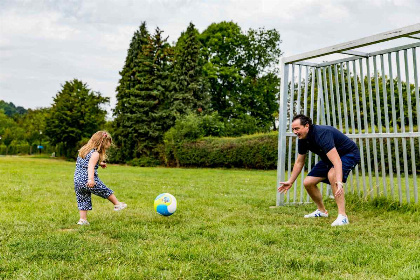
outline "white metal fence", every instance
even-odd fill
[[[410,26],[323,49],[281,59],[281,85],[279,115],[279,133],[277,185],[289,177],[297,154],[296,138],[291,131],[291,120],[293,116],[300,113],[310,116],[316,124],[333,125],[357,143],[361,153],[361,162],[349,176],[346,186],[346,192],[356,193],[363,197],[386,196],[401,202],[418,203],[418,194],[420,163],[420,116],[419,75],[420,23]],[[276,205],[309,202],[309,197],[303,187],[304,174],[318,161],[318,156],[309,153],[305,166],[300,177],[286,195],[277,193]],[[418,38],[418,42],[376,52],[364,53],[353,49],[402,37]],[[323,63],[311,63],[306,60],[327,55],[340,52],[351,56],[347,58]],[[321,183],[321,192],[324,196],[330,194],[330,186]]]

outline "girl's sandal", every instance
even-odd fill
[[[128,206],[126,205],[128,204],[121,202],[119,204],[114,206],[114,211],[119,211],[124,209]]]
[[[77,224],[80,225],[89,225],[90,223],[86,220],[80,219]]]

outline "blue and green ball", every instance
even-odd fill
[[[161,215],[165,216],[169,216],[173,214],[176,210],[177,206],[177,202],[175,197],[172,195],[168,193],[162,193],[155,198],[154,205],[155,211]]]

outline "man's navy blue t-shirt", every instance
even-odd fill
[[[359,150],[356,144],[349,138],[337,129],[331,126],[317,125],[312,125],[309,129],[306,139],[298,139],[298,150],[299,154],[306,154],[308,150],[320,156],[324,162],[330,162],[326,155],[329,151],[335,147],[340,157],[346,154],[357,154],[359,157]]]

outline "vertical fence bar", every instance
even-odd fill
[[[374,117],[373,102],[372,85],[370,73],[370,63],[368,58],[367,60],[367,77],[368,81],[369,101],[370,113],[371,127],[372,133],[376,132],[374,120],[376,118]],[[372,139],[373,152],[374,158],[374,162],[375,176],[376,182],[377,196],[379,196],[380,195],[379,190],[379,180],[378,161],[377,152],[376,139]]]
[[[339,127],[340,131],[344,133],[342,117],[341,102],[339,81],[338,76],[339,76],[338,69],[338,64],[335,64],[334,66],[335,82],[336,88],[335,92],[337,97],[337,110],[339,122]],[[341,73],[343,69],[340,66],[340,68]]]
[[[288,137],[289,148],[287,149],[288,159],[287,163],[288,167],[287,178],[289,178],[291,174],[291,154],[292,138],[290,137]],[[287,197],[286,202],[289,203],[290,203],[290,191],[287,192]]]
[[[304,101],[303,106],[304,104],[303,113],[305,116],[307,113],[307,100],[308,92],[308,88],[309,80],[308,82],[309,76],[309,66],[306,66],[305,76],[305,86],[304,93],[305,91],[304,97]]]
[[[347,80],[348,92],[349,103],[350,117],[350,121],[352,131],[351,134],[355,134],[355,126],[354,111],[353,92],[351,80],[350,62],[346,62],[347,73],[347,77],[348,81]],[[353,175],[353,171],[351,171],[349,175],[351,190],[353,194],[354,192]]]
[[[322,81],[321,68],[317,68],[317,82],[318,86],[317,103],[317,116],[316,123],[319,124],[325,124],[325,116],[323,100],[323,88]],[[320,192],[321,192],[321,196],[322,198],[323,194],[324,183],[321,183]],[[318,162],[318,155],[316,155],[314,165]],[[322,120],[319,119],[322,118]]]
[[[415,97],[416,101],[417,121],[417,131],[420,132],[420,102],[419,91],[418,80],[417,65],[416,52],[416,48],[412,48],[413,62],[414,82]],[[416,187],[414,190],[414,195],[415,203],[418,203],[418,191]],[[418,140],[419,144],[419,161],[420,159],[420,136]]]
[[[404,108],[403,97],[401,76],[400,65],[400,52],[398,51],[396,56],[398,85],[399,103],[400,109],[400,113],[401,125],[402,133],[406,133],[405,124],[405,119]],[[402,141],[403,154],[404,166],[405,181],[406,191],[406,197],[408,204],[410,201],[409,187],[408,174],[407,153],[407,145],[406,140],[403,136]]]
[[[342,96],[344,112],[345,124],[345,130],[348,135],[349,133],[348,113],[347,106],[346,87],[345,81],[344,71],[344,64],[342,63],[340,63],[341,74],[342,92]],[[345,192],[348,192],[348,184],[345,184]],[[348,69],[347,70],[348,72]]]
[[[330,92],[332,107],[332,114],[333,126],[336,127],[337,127],[336,115],[335,106],[335,102],[333,86],[332,73],[332,69],[330,65],[328,68],[329,77],[330,91]]]
[[[392,114],[393,124],[393,132],[396,133],[398,132],[397,124],[396,111],[395,99],[394,84],[394,78],[392,72],[392,54],[390,53],[388,54],[389,66],[390,81],[391,95]],[[398,189],[399,201],[401,205],[402,203],[402,195],[401,178],[400,163],[399,158],[400,160],[399,149],[399,143],[398,138],[394,137],[395,152],[396,164],[396,170],[398,185]]]
[[[293,63],[291,66],[291,80],[290,78],[291,84],[290,97],[289,118],[289,130],[292,131],[291,126],[291,121],[293,117],[294,99],[294,90],[295,86],[294,73],[295,66]],[[292,147],[293,141],[292,136],[288,138],[289,143],[288,154],[288,176],[290,179],[291,173],[292,151]],[[290,192],[292,191],[288,191],[287,194],[287,203],[291,202],[290,201]]]
[[[315,88],[315,67],[312,67],[312,71],[311,76],[312,74],[311,87],[311,100],[310,113],[310,117],[313,121],[314,102]],[[308,161],[308,172],[310,172],[311,168],[312,156],[312,152],[309,152]],[[307,202],[309,202],[309,195],[307,192]],[[315,160],[316,162],[316,157]]]
[[[349,131],[348,116],[347,105],[346,90],[344,74],[344,67],[343,63],[340,63],[341,77],[341,81],[342,85],[341,90],[342,88],[342,99],[344,114],[345,125],[345,129],[346,133],[349,133]]]
[[[386,82],[385,71],[384,59],[383,55],[380,55],[381,67],[382,75],[383,97],[384,107],[385,123],[386,129],[386,133],[390,133],[389,124],[389,117],[388,106]],[[391,196],[393,199],[394,195],[394,189],[393,170],[393,166],[392,161],[393,163],[391,144],[391,139],[387,138],[387,144],[388,166],[390,180],[390,184]],[[388,193],[384,193],[385,197]],[[392,79],[392,77],[389,78]]]
[[[412,48],[413,58],[413,69],[414,75],[415,95],[416,101],[417,121],[417,131],[420,132],[420,103],[419,88],[417,67],[418,67],[417,63],[416,52],[416,48]],[[419,138],[419,156],[420,154],[420,136]],[[419,159],[420,161],[420,156]]]
[[[316,72],[315,74],[316,68],[314,67],[312,68],[311,87],[311,94],[310,117],[313,121],[314,119],[314,115],[313,117],[314,111],[314,106],[315,90],[315,86]]]
[[[323,70],[323,76],[324,86],[325,98],[327,114],[327,125],[331,125],[331,115],[334,113],[330,113],[330,108],[329,104],[330,99],[331,99],[331,108],[335,106],[333,96],[334,96],[333,91],[330,91],[330,96],[328,93],[327,73],[327,67],[324,67]],[[332,186],[328,185],[326,187],[326,196],[328,196],[331,192],[331,187]],[[332,116],[333,119],[335,119],[335,116]],[[331,85],[330,83],[330,87],[331,89]],[[331,96],[331,98],[330,98],[329,97]]]
[[[302,66],[300,65],[299,64],[298,81],[297,100],[297,103],[296,114],[300,114],[301,106],[301,74]],[[294,183],[294,188],[293,186],[294,192],[294,202],[296,202],[297,190],[297,179]],[[297,138],[295,141],[295,162],[296,160],[298,155],[298,151]],[[301,200],[300,202],[302,202]]]
[[[347,82],[348,90],[349,106],[350,114],[350,118],[351,122],[350,123],[352,130],[351,134],[355,134],[355,125],[353,101],[353,91],[351,81],[350,62],[346,62],[347,72],[347,77],[348,81]]]
[[[307,113],[307,104],[308,86],[309,68],[310,67],[306,66],[305,76],[305,80],[304,99],[304,109],[303,114],[306,115]],[[303,203],[304,185],[303,185],[305,169],[305,165],[304,164],[301,174],[301,187],[300,198],[300,202]]]
[[[377,61],[377,57],[373,55],[374,76],[375,74],[374,82],[375,82],[376,104],[378,124],[378,132],[381,133],[383,132],[382,126],[381,105],[380,94],[378,76]],[[382,137],[379,139],[380,143],[380,147],[381,169],[384,195],[386,196],[387,192],[386,174],[385,167],[384,148],[383,143],[383,139]],[[379,191],[379,186],[378,189]]]
[[[369,134],[369,130],[367,117],[368,113],[367,111],[366,96],[366,92],[364,78],[363,70],[362,59],[359,60],[360,64],[360,70],[362,81],[361,80],[362,101],[363,109],[364,123],[365,135]],[[373,197],[373,189],[372,176],[371,163],[369,138],[365,139],[367,158],[367,163],[369,179],[369,193],[372,199]],[[366,190],[364,190],[364,196],[367,196]],[[367,64],[369,63],[368,59],[365,60],[367,60]]]
[[[407,50],[404,50],[405,71],[406,81],[406,87],[408,111],[409,128],[409,132],[413,134],[413,115],[412,108],[411,91],[411,87],[409,77],[409,68],[408,61]],[[417,201],[417,187],[416,164],[415,155],[414,138],[410,136],[410,140],[411,162],[412,166],[413,186],[413,193],[415,200],[416,203]],[[408,179],[407,181],[407,185],[409,185]],[[410,194],[407,195],[410,196]]]
[[[300,114],[301,112],[301,83],[302,65],[299,65],[298,80],[298,86],[297,99],[297,103],[296,114]]]
[[[337,111],[339,119],[339,127],[340,131],[344,132],[343,128],[341,112],[341,108],[340,91],[338,77],[338,68],[336,63],[334,66],[335,81],[336,87],[336,88],[335,92],[337,97]]]
[[[354,81],[355,86],[356,107],[357,117],[357,121],[358,133],[361,134],[362,132],[362,124],[360,110],[360,104],[358,86],[357,72],[356,65],[356,61],[353,61],[353,66],[355,78]],[[359,145],[361,161],[362,182],[364,191],[366,191],[365,170],[364,157],[363,146],[363,142],[361,138],[359,138]],[[359,166],[356,166],[356,170],[358,178],[358,184],[359,182],[358,167]],[[360,197],[360,191],[359,184],[357,186],[358,188],[358,194]],[[363,78],[361,75],[360,78],[361,82],[363,82]]]
[[[287,110],[288,80],[288,76],[289,66],[284,63],[284,58],[280,58],[280,70],[281,78],[280,93],[279,116],[279,124],[278,153],[277,177],[276,192],[276,206],[284,205],[284,195],[278,192],[277,189],[279,185],[279,182],[284,181],[285,177],[285,169],[286,147],[286,134],[287,126],[286,128],[287,118]]]
[[[330,108],[329,104],[330,104],[329,100],[328,89],[326,77],[326,68],[328,67],[324,67],[322,72],[323,76],[323,81],[324,87],[323,87],[325,98],[326,116],[327,114],[326,124],[330,126],[331,124]]]

